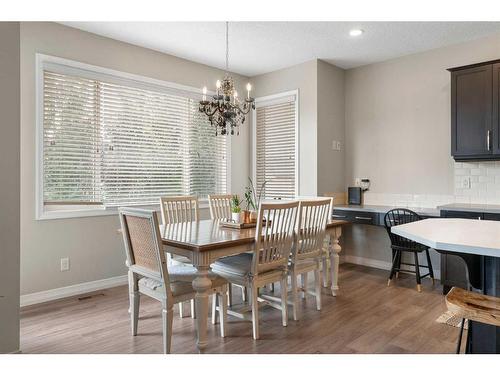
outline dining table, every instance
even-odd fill
[[[209,291],[211,287],[211,281],[209,277],[210,267],[213,262],[222,257],[252,251],[255,243],[256,233],[255,227],[238,229],[223,226],[221,221],[209,219],[174,224],[160,225],[160,232],[165,251],[172,254],[188,257],[196,269],[196,276],[192,283],[195,295],[197,346],[201,353],[207,346],[207,332],[209,301]],[[339,241],[342,231],[342,226],[349,222],[341,220],[328,220],[326,228],[328,243],[326,254],[330,263],[329,274],[331,292],[334,297],[338,290],[339,255],[341,251]]]
[[[463,219],[431,218],[391,227],[393,233],[430,247],[443,254],[450,254],[462,258],[467,266],[467,277],[470,287],[483,294],[500,297],[500,221]],[[500,328],[471,320],[469,327],[469,332],[466,347],[466,353],[500,353]]]

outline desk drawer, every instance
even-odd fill
[[[373,212],[357,211],[337,210],[333,210],[333,216],[332,214],[333,219],[346,220],[355,223],[367,224],[374,225],[378,225],[377,218],[377,214]]]

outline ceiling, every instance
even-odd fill
[[[500,22],[230,22],[229,27],[229,70],[247,76],[253,76],[291,66],[317,58],[322,59],[345,69],[382,61],[397,57],[479,38],[495,33],[500,33]],[[122,41],[152,49],[204,64],[220,68],[225,67],[225,22],[63,22],[66,25]],[[349,31],[355,28],[361,28],[364,32],[360,37],[350,37]]]

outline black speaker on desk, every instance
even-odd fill
[[[362,191],[361,187],[348,187],[348,204],[353,205],[361,205],[362,203]]]

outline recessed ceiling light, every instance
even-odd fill
[[[354,37],[362,35],[364,32],[364,30],[360,29],[354,29],[350,30],[349,34]]]

